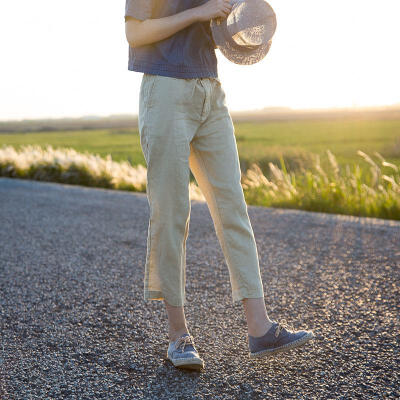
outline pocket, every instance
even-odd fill
[[[221,86],[222,86],[222,84],[219,78],[217,77],[213,77],[212,79],[217,82],[218,85]]]
[[[149,168],[149,141],[147,136],[143,136],[141,139],[141,144],[142,150],[146,163],[146,167]]]
[[[142,102],[149,108],[159,108],[164,110],[168,108],[172,110],[179,106],[185,105],[186,106],[191,103],[196,79],[186,78],[179,78],[161,75],[157,75],[157,79],[151,83],[149,82],[145,82],[146,86],[145,90],[149,93],[143,97],[147,98]]]
[[[145,160],[148,166],[149,160],[149,129],[151,129],[149,125],[149,120],[151,112],[151,108],[154,103],[154,91],[155,83],[159,75],[147,74],[143,74],[140,88],[139,105],[138,123],[140,143]]]
[[[144,126],[143,122],[140,123],[139,134],[139,140],[143,155],[145,159],[146,164],[148,164],[148,150],[149,146],[148,139],[148,132],[147,132],[149,128],[146,126]]]
[[[197,78],[193,78],[189,80],[190,82],[189,87],[188,98],[191,103],[193,100],[194,91],[195,91],[197,83]]]
[[[156,75],[144,73],[142,78],[139,97],[140,97],[140,106],[143,107],[147,107],[151,106],[152,102],[153,92],[154,85],[158,75]]]

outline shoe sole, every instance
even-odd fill
[[[299,347],[303,345],[314,338],[315,338],[314,334],[311,332],[305,335],[299,339],[297,340],[282,346],[272,349],[263,350],[255,353],[249,353],[249,356],[251,359],[268,357],[269,356],[277,353],[284,352],[291,350],[291,349]]]
[[[180,360],[172,360],[168,358],[172,363],[174,366],[180,369],[200,370],[204,368],[204,362],[201,360],[197,358],[191,358]]]

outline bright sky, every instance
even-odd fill
[[[278,25],[270,51],[262,61],[252,66],[237,65],[230,62],[217,50],[219,76],[227,97],[227,104],[231,111],[257,109],[274,106],[298,108],[385,105],[400,103],[400,53],[399,49],[400,31],[400,0],[269,0],[276,13]],[[128,45],[125,38],[123,14],[126,0],[71,0],[67,1],[43,0],[1,0],[0,5],[0,120],[51,117],[71,117],[88,115],[137,114],[139,90],[142,73],[127,71]]]

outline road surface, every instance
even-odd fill
[[[257,243],[267,306],[272,319],[288,321],[293,327],[314,329],[315,341],[289,353],[266,360],[249,360],[247,353],[246,325],[241,303],[233,306],[228,272],[206,203],[193,201],[187,251],[187,304],[185,308],[189,329],[207,366],[202,373],[176,370],[165,358],[168,341],[165,309],[161,301],[143,301],[143,275],[147,240],[148,202],[145,194],[6,178],[0,178],[0,399],[248,399],[399,398],[400,222],[248,206]]]

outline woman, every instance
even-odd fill
[[[141,145],[147,165],[147,193],[150,209],[144,284],[144,300],[164,300],[169,321],[169,346],[166,355],[177,368],[203,369],[204,363],[194,345],[194,341],[188,330],[184,313],[185,296],[186,240],[188,235],[190,214],[189,181],[191,170],[206,199],[229,271],[233,302],[243,302],[248,328],[249,357],[253,358],[271,354],[301,345],[314,337],[311,331],[290,331],[267,315],[255,241],[240,180],[241,174],[233,123],[226,104],[224,91],[218,76],[215,48],[209,25],[212,18],[227,18],[232,7],[229,0],[127,0],[125,13],[126,37],[129,44],[129,70],[143,73],[139,99],[139,129]]]

